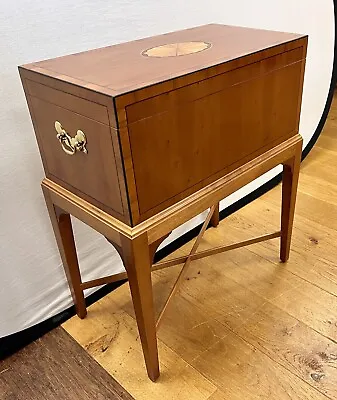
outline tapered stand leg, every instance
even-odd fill
[[[137,323],[141,341],[147,370],[149,378],[154,382],[159,376],[159,366],[156,333],[156,329],[152,290],[150,253],[146,235],[144,234],[133,240],[122,238],[123,260],[127,273],[133,302]]]
[[[282,262],[286,262],[289,257],[294,215],[297,190],[299,174],[301,158],[301,149],[299,146],[297,154],[294,157],[283,164],[282,198],[281,225],[281,239],[280,258]]]
[[[213,214],[210,221],[210,225],[213,227],[217,227],[219,223],[219,204],[218,202],[216,206]]]
[[[61,257],[68,282],[75,306],[77,315],[83,319],[87,313],[85,302],[84,294],[81,288],[81,277],[78,262],[70,215],[54,205],[51,201],[46,190],[43,190],[50,218]]]

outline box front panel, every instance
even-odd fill
[[[148,108],[138,115],[140,102],[126,109],[131,121],[128,128],[140,214],[143,219],[176,202],[234,169],[241,163],[246,162],[296,133],[298,128],[299,100],[301,95],[304,61],[296,61],[279,68],[275,64],[272,71],[263,74],[263,66],[249,67],[252,71],[246,76],[255,75],[250,79],[229,85],[221,84],[221,80],[231,82],[230,74],[238,74],[235,70],[217,77],[219,90],[211,93],[207,93],[207,80],[193,89],[195,93],[192,97],[187,86],[185,100],[183,92],[179,96],[183,101],[169,101],[167,97],[174,96],[174,92],[157,97],[152,100],[156,105],[158,112],[153,115]],[[201,89],[206,93],[203,97],[198,94]],[[163,102],[168,105],[161,108]],[[214,85],[210,80],[209,85]]]

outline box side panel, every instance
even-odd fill
[[[42,158],[46,176],[58,183],[75,194],[94,204],[115,217],[129,224],[130,220],[125,188],[124,175],[122,170],[120,153],[116,130],[110,126],[108,105],[100,104],[57,89],[55,82],[50,86],[45,84],[49,82],[42,78],[43,83],[37,82],[38,78],[35,74],[34,81],[21,70],[20,72],[40,152]],[[57,137],[55,126],[57,120],[65,131],[73,139],[80,129],[85,134],[87,142],[86,146],[87,154],[78,150],[72,155],[66,153]]]

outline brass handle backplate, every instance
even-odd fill
[[[85,134],[80,130],[77,131],[76,135],[72,138],[64,129],[59,121],[55,121],[55,128],[57,132],[56,138],[60,141],[62,148],[66,154],[70,155],[74,155],[78,151],[82,152],[87,154],[86,144],[87,142]]]

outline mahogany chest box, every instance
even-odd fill
[[[307,42],[307,36],[303,35],[212,24],[25,65],[19,68],[46,175],[50,179],[130,226],[134,226],[204,187],[298,133],[300,111]]]

